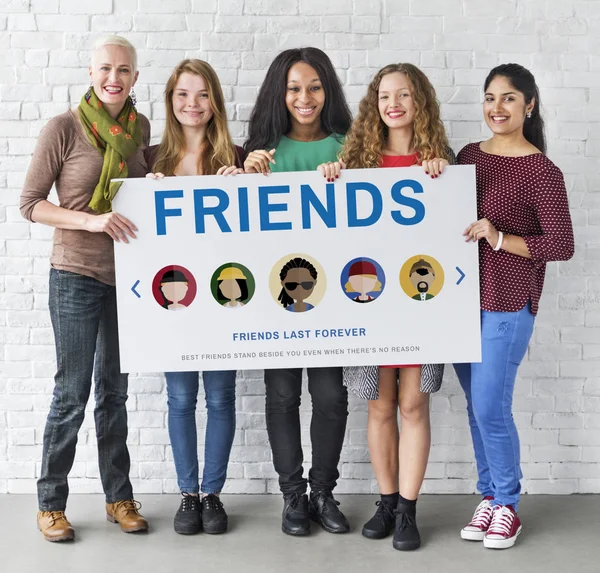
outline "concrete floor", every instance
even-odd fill
[[[223,500],[230,517],[230,532],[220,536],[199,535],[187,537],[175,534],[172,528],[172,517],[178,506],[178,497],[169,495],[141,495],[142,513],[150,520],[151,530],[148,534],[122,534],[118,527],[104,520],[103,497],[95,495],[71,495],[67,515],[76,529],[76,540],[71,543],[52,544],[45,541],[35,527],[36,498],[28,495],[0,495],[0,572],[5,573],[30,573],[48,571],[84,573],[134,571],[141,573],[241,572],[245,573],[348,572],[382,573],[389,571],[460,573],[491,573],[513,571],[524,573],[600,573],[600,496],[524,496],[519,512],[524,529],[515,548],[503,551],[486,550],[480,543],[462,541],[459,537],[460,528],[469,518],[479,499],[475,496],[441,495],[420,497],[418,517],[423,543],[421,550],[409,553],[392,550],[391,538],[378,541],[366,540],[360,533],[363,522],[372,515],[377,496],[337,496],[351,524],[352,532],[344,535],[331,535],[313,524],[312,534],[304,538],[292,538],[280,532],[281,499],[277,496],[239,495],[224,496]]]

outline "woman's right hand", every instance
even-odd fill
[[[136,238],[135,232],[137,228],[129,219],[115,212],[98,215],[90,214],[87,218],[85,224],[85,230],[92,233],[103,232],[107,233],[116,243],[122,241],[129,244],[128,236],[132,238]]]
[[[262,150],[251,151],[244,162],[244,171],[247,173],[262,173],[266,175],[271,172],[270,167],[270,163],[276,164],[274,156],[276,149],[271,149],[270,151]]]
[[[316,169],[326,178],[328,182],[332,182],[339,178],[341,170],[346,168],[346,166],[342,160],[339,160],[335,162],[328,162],[320,164]]]
[[[149,178],[155,180],[164,178],[166,176],[162,173],[158,172],[156,173],[150,173],[146,174],[146,178]]]

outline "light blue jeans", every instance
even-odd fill
[[[482,363],[454,364],[455,369],[467,400],[467,408],[478,473],[478,489],[482,495],[492,497],[495,505],[511,505],[517,512],[521,489],[520,446],[518,434],[512,413],[513,392],[518,368],[525,355],[533,330],[535,318],[528,304],[518,312],[495,312],[481,311],[482,347]]]
[[[202,375],[205,390],[207,413],[207,423],[205,435],[205,452],[202,485],[199,489],[199,468],[197,450],[196,408],[199,386],[199,372],[182,372],[166,373],[168,404],[168,427],[177,475],[178,485],[181,492],[196,494],[200,491],[207,494],[215,494],[221,492],[226,479],[227,468],[235,432],[235,387],[236,371],[205,371]]]

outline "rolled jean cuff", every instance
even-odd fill
[[[221,493],[221,489],[216,489],[204,487],[202,487],[201,490],[202,493],[208,495],[212,494],[215,495],[219,494]]]
[[[197,484],[194,486],[187,487],[183,485],[179,484],[178,483],[181,494],[182,493],[195,494],[199,494],[199,487]]]

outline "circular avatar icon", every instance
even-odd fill
[[[444,272],[442,267],[437,260],[430,256],[426,255],[417,255],[407,260],[403,265],[400,271],[399,279],[401,287],[407,296],[416,301],[427,301],[432,299],[440,293],[444,283]]]
[[[153,280],[152,287],[153,296],[159,305],[168,310],[181,310],[188,307],[193,301],[196,295],[197,287],[195,279],[191,272],[183,267],[175,265],[169,265],[158,271]]]
[[[354,302],[359,303],[368,303],[377,299],[383,291],[385,286],[385,274],[381,266],[375,260],[364,257],[360,257],[349,261],[342,270],[340,278],[342,289],[348,298]]]
[[[212,276],[210,284],[211,292],[214,298],[223,308],[234,309],[243,308],[253,297],[255,290],[255,281],[253,276],[247,267],[235,262],[229,262],[222,265],[216,269]]]
[[[326,280],[325,273],[322,267],[314,258],[304,254],[290,254],[280,259],[274,266],[270,274],[269,284],[272,295],[277,304],[287,311],[298,313],[310,311],[322,300],[326,290]]]

